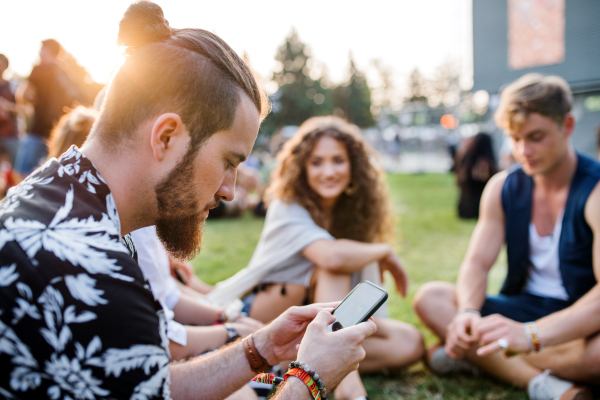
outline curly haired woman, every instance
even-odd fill
[[[264,322],[270,321],[291,306],[312,302],[340,301],[356,284],[365,279],[381,284],[380,275],[389,270],[401,295],[406,295],[407,277],[399,259],[386,241],[391,235],[391,224],[387,199],[388,195],[380,170],[376,167],[377,157],[362,137],[357,127],[335,117],[318,117],[307,120],[285,145],[277,157],[279,164],[272,174],[272,182],[267,192],[270,203],[262,234],[249,266],[219,285],[208,297],[220,302],[230,301],[231,297],[243,297],[250,316]],[[367,372],[407,366],[419,360],[424,353],[422,337],[417,329],[405,323],[381,317],[387,310],[381,310],[375,317],[379,332],[363,342],[367,356],[360,366],[360,371]],[[356,371],[343,381],[335,392],[336,400],[363,399],[367,394]]]

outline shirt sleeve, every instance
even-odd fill
[[[179,301],[181,296],[181,291],[170,274],[170,268],[168,254],[156,234],[155,226],[140,229],[131,233],[138,255],[138,263],[141,269],[149,283],[154,296],[160,302],[165,305],[168,309],[172,310]]]

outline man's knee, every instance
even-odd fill
[[[437,309],[439,304],[455,304],[455,286],[446,282],[435,281],[426,283],[419,288],[413,300],[413,307],[415,311],[421,319],[425,319],[431,312]]]
[[[591,376],[597,378],[600,382],[600,333],[596,333],[594,336],[590,337],[585,341],[584,354],[582,362],[583,369],[588,372]],[[594,379],[595,383],[597,381]]]

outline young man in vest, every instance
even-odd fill
[[[480,217],[473,234],[455,286],[442,282],[432,282],[423,286],[415,297],[414,307],[421,319],[439,338],[443,347],[431,348],[428,359],[431,368],[438,373],[478,367],[499,378],[528,390],[532,399],[571,399],[589,395],[587,389],[576,386],[572,382],[598,382],[600,378],[600,337],[590,338],[526,356],[507,357],[499,352],[481,358],[475,353],[481,338],[479,326],[482,316],[497,314],[522,323],[531,322],[569,307],[597,285],[597,278],[600,274],[600,164],[575,152],[570,142],[575,123],[571,110],[572,96],[567,83],[559,77],[529,74],[512,83],[503,91],[495,122],[512,139],[513,155],[521,166],[497,174],[490,180],[482,196]],[[508,273],[500,294],[496,296],[486,295],[488,274],[505,242],[507,246]],[[540,332],[530,323],[532,348],[539,350]],[[506,348],[508,338],[501,337],[495,344]]]

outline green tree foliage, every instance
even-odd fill
[[[375,122],[371,109],[371,92],[364,73],[358,70],[351,54],[350,56],[349,79],[347,83],[336,87],[333,91],[333,101],[336,113],[340,114],[350,122],[362,128],[373,126]]]
[[[267,134],[272,134],[276,129],[286,125],[299,125],[307,119],[314,116],[330,114],[333,110],[331,99],[331,90],[321,77],[316,79],[311,78],[311,62],[310,51],[300,39],[297,32],[294,28],[279,48],[275,58],[281,65],[281,70],[274,73],[272,79],[279,87],[278,91],[271,96],[272,106],[272,111],[262,124],[261,131]]]

